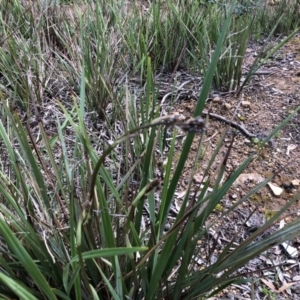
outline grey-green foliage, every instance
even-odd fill
[[[188,132],[182,148],[178,150],[176,128],[170,141],[166,141],[166,129],[175,119],[160,118],[160,105],[156,98],[155,71],[162,65],[174,69],[184,66],[202,70],[204,81],[194,114],[196,120],[201,114],[213,82],[221,87],[234,78],[235,88],[239,86],[241,63],[247,40],[252,33],[247,32],[242,47],[237,46],[235,32],[244,33],[243,26],[248,30],[252,29],[248,16],[238,20],[232,14],[235,6],[225,8],[219,3],[200,3],[196,1],[157,1],[150,6],[149,11],[141,16],[137,6],[127,15],[124,2],[111,0],[88,4],[84,14],[81,7],[74,7],[72,19],[60,5],[61,11],[51,5],[43,10],[25,12],[19,1],[5,1],[4,5],[11,8],[11,15],[1,9],[0,31],[5,38],[0,52],[1,80],[1,111],[0,131],[1,145],[0,194],[1,251],[0,293],[3,298],[44,299],[126,299],[187,299],[212,296],[232,283],[248,282],[245,278],[236,278],[234,273],[251,259],[273,246],[298,235],[300,224],[299,219],[257,243],[256,238],[271,226],[299,198],[298,194],[271,219],[239,245],[235,245],[233,240],[225,246],[214,264],[204,263],[202,269],[193,270],[194,258],[199,251],[198,241],[205,243],[209,228],[204,226],[235,180],[253,159],[254,153],[238,167],[224,184],[222,180],[234,141],[227,150],[215,180],[207,176],[199,195],[192,196],[192,179],[179,211],[165,232],[171,206],[195,136],[195,132]],[[51,98],[59,107],[54,129],[50,136],[40,118],[34,127],[13,108],[14,103],[28,110],[29,116],[40,112],[34,108],[47,103]],[[105,135],[96,142],[86,124],[86,115],[96,109],[112,140],[107,140]],[[138,103],[127,86],[122,86],[127,76],[135,75],[145,82],[145,93]],[[222,214],[226,215],[270,181],[272,176],[255,188]],[[224,133],[203,172],[208,175],[224,141]],[[195,167],[204,150],[202,131]],[[160,158],[165,162],[160,170],[163,176],[157,179],[157,162]],[[273,131],[273,135],[291,119],[292,115]],[[263,61],[259,60],[249,73],[248,81],[252,73]],[[111,104],[115,114],[107,114],[107,108]],[[124,131],[121,136],[117,133],[115,123]],[[157,196],[161,202],[156,206]],[[163,184],[158,192],[161,179]]]

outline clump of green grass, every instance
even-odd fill
[[[260,36],[272,30],[276,24],[275,34],[279,35],[283,34],[284,35],[298,27],[300,23],[299,24],[300,10],[299,1],[270,1],[272,5],[266,6],[265,5],[264,9],[258,10],[257,16],[257,22],[255,23],[256,31]]]
[[[147,15],[140,16],[136,6],[128,14],[124,3],[111,1],[102,10],[104,2],[75,7],[70,14],[51,5],[35,10],[29,6],[27,15],[19,1],[5,2],[11,9],[11,17],[1,10],[1,31],[6,37],[0,50],[1,82],[1,104],[0,139],[1,155],[0,184],[0,250],[1,254],[0,293],[3,298],[43,299],[187,299],[212,296],[231,284],[250,281],[244,278],[236,279],[235,272],[250,260],[269,248],[298,235],[300,224],[298,220],[279,230],[269,237],[255,243],[257,236],[269,228],[300,196],[295,196],[292,200],[246,240],[236,246],[233,239],[222,250],[215,264],[207,260],[201,269],[193,268],[195,255],[200,252],[198,240],[204,243],[209,229],[205,224],[235,180],[252,160],[253,154],[237,168],[223,184],[222,180],[234,139],[220,166],[218,175],[210,191],[211,180],[208,175],[225,137],[221,138],[207,167],[203,170],[205,181],[199,195],[191,193],[192,179],[178,213],[170,225],[168,219],[172,202],[197,129],[202,136],[199,143],[197,160],[203,153],[203,123],[200,117],[212,84],[221,73],[222,65],[234,70],[241,67],[241,57],[236,57],[237,45],[233,43],[234,33],[241,30],[242,23],[231,19],[233,7],[224,13],[216,4],[208,5],[205,12],[197,12],[197,1],[189,0],[185,8],[183,2],[159,1],[151,6]],[[173,116],[161,117],[154,79],[154,71],[161,65],[175,69],[182,65],[190,66],[197,59],[204,76],[204,81],[194,114],[195,127],[188,127],[186,122]],[[175,128],[167,152],[165,129],[171,125],[185,126],[186,138],[177,163],[172,165],[176,147],[176,132]],[[143,99],[136,100],[125,84],[127,76],[133,76],[137,71],[146,85]],[[98,111],[96,121],[104,124],[109,136],[103,135],[98,141],[87,123],[87,116],[94,110]],[[55,126],[50,135],[43,120],[42,109],[50,100],[53,107]],[[219,212],[225,216],[241,203],[259,191],[272,177],[267,179],[228,209]],[[219,86],[228,84],[228,78],[234,78],[236,88],[239,84],[237,69]],[[292,115],[274,130],[273,136],[291,119]],[[232,59],[224,62],[224,48]],[[31,128],[31,115],[35,118],[36,126]],[[28,119],[22,117],[23,109],[30,115]],[[156,167],[159,160],[167,162],[161,167]],[[20,113],[12,108],[18,104]],[[107,112],[110,104],[114,113]],[[209,23],[215,25],[208,30]],[[115,132],[120,128],[123,134]]]

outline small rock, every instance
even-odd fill
[[[300,183],[300,181],[297,179],[293,179],[295,180],[291,180],[293,181],[291,182],[294,187],[299,187]]]
[[[222,101],[220,97],[214,97],[213,100],[213,102],[217,103],[221,103]]]
[[[228,103],[225,103],[224,106],[225,109],[230,110],[232,106]]]
[[[250,108],[251,107],[251,103],[248,101],[242,101],[241,104],[242,107],[246,108]]]
[[[298,256],[298,252],[297,249],[284,242],[282,243],[281,244],[281,245],[290,258],[296,258]]]
[[[205,263],[201,258],[197,258],[196,260],[195,258],[195,262],[199,265],[201,265]]]
[[[204,182],[203,181],[203,176],[199,174],[195,174],[193,178],[195,181],[195,182],[200,183]]]
[[[165,226],[164,230],[167,231],[169,231],[171,227],[171,226],[168,222]]]
[[[231,197],[232,199],[236,199],[238,197],[236,196],[238,195],[235,194],[231,195]]]
[[[292,217],[290,216],[288,216],[284,219],[287,224],[292,222]]]
[[[274,185],[275,184],[269,183],[268,184],[268,185],[272,191],[275,196],[280,196],[284,190],[283,189],[279,187]]]
[[[234,300],[235,298],[233,294],[232,293],[228,293],[227,298],[231,300],[232,298]]]
[[[240,174],[234,183],[233,186],[237,186],[238,185],[243,187],[245,184],[248,185],[248,183],[252,183],[256,184],[260,183],[264,181],[264,178],[257,173],[244,173]]]

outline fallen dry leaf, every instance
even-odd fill
[[[284,291],[290,287],[296,284],[296,282],[289,282],[291,283],[287,283],[283,285],[283,286],[278,289],[278,293],[280,293]]]
[[[300,275],[297,275],[293,277],[293,280],[296,281],[300,281]]]
[[[261,277],[261,281],[274,292],[277,292],[277,290],[273,284],[267,280],[262,278]]]
[[[265,279],[261,278],[261,280],[268,288],[274,292],[278,293],[282,293],[283,292],[292,286],[296,284],[296,282],[294,282],[286,283],[277,290],[273,284],[269,281]]]

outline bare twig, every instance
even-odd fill
[[[250,138],[256,137],[257,135],[250,132],[244,127],[241,125],[233,121],[231,121],[219,115],[212,113],[206,112],[208,111],[204,111],[201,113],[205,116],[208,115],[213,118],[224,122],[224,123],[228,124],[233,127],[237,129],[246,136]]]

